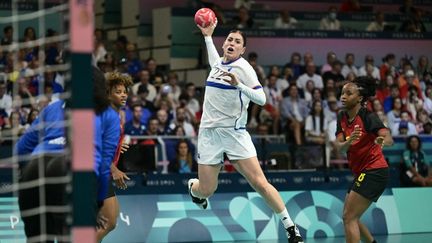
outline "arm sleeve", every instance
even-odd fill
[[[104,200],[106,196],[110,174],[110,166],[116,152],[117,147],[120,136],[121,131],[120,130],[120,118],[115,113],[111,113],[103,119],[102,124],[102,156],[100,170],[100,177],[102,188],[98,192],[98,200]]]
[[[237,86],[238,89],[242,92],[253,102],[261,106],[263,106],[266,102],[266,97],[262,87],[260,86],[256,86],[255,88],[251,88],[239,82]]]
[[[372,112],[367,115],[366,126],[366,131],[369,131],[374,133],[377,134],[380,129],[386,128],[383,123],[379,118],[377,114]]]
[[[21,155],[28,154],[32,153],[34,149],[37,145],[39,141],[40,118],[40,115],[31,125],[26,131],[24,135],[20,137],[20,138],[15,146],[15,150],[18,155]]]
[[[253,102],[261,106],[263,106],[266,102],[266,97],[262,87],[259,81],[256,73],[254,69],[248,63],[245,65],[243,65],[243,71],[240,75],[238,82],[237,88],[242,92]]]
[[[220,58],[220,57],[212,40],[212,37],[210,36],[206,36],[204,37],[207,49],[208,55],[208,60],[211,67],[214,63],[216,63]]]

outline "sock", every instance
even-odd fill
[[[377,241],[375,239],[371,242],[373,243],[377,243]]]
[[[195,192],[194,194],[193,187],[191,187],[191,193],[193,197],[194,197],[201,198],[197,196]],[[198,178],[194,183],[191,184],[196,184],[196,182],[199,182]]]
[[[283,224],[285,229],[286,229],[294,225],[294,223],[290,217],[286,208],[282,211],[283,212],[277,213],[277,214],[281,220],[282,224]]]

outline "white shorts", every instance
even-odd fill
[[[204,164],[211,165],[223,163],[224,159],[224,153],[226,153],[230,161],[245,159],[258,156],[257,155],[255,148],[249,133],[244,129],[236,130],[233,128],[203,128],[199,129],[197,155],[199,164]]]

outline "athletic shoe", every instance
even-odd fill
[[[288,243],[302,243],[304,242],[296,225],[294,225],[286,229],[287,231]]]
[[[196,205],[202,209],[206,209],[208,205],[208,200],[205,198],[199,198],[192,195],[192,187],[193,183],[198,181],[198,179],[194,178],[188,180],[188,185],[189,195],[191,196],[192,200],[192,202],[196,204]]]

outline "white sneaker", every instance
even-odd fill
[[[192,195],[192,186],[194,182],[198,182],[199,180],[197,178],[193,178],[188,180],[188,187],[189,195],[191,196],[192,202],[196,204],[196,205],[202,209],[206,209],[208,205],[208,199],[206,198],[199,198]]]

